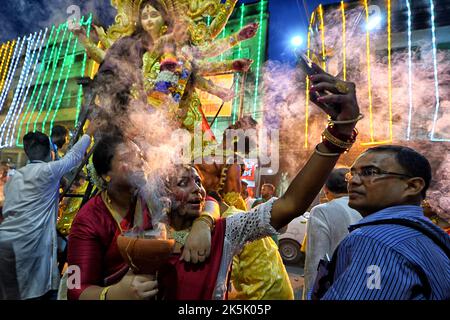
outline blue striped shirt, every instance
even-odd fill
[[[343,240],[338,248],[337,261],[333,284],[322,299],[327,300],[400,300],[423,299],[439,300],[450,299],[450,261],[442,249],[438,246],[428,237],[419,231],[402,225],[387,224],[381,225],[364,226],[353,231]],[[423,215],[422,207],[414,206],[394,206],[369,215],[353,226],[374,221],[395,218],[412,220],[421,224],[434,233],[450,248],[450,237]],[[424,281],[428,282],[431,292],[429,297],[424,294]]]

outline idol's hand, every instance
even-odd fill
[[[358,118],[360,112],[356,96],[355,83],[341,80],[325,72],[314,63],[312,67],[316,70],[317,74],[311,75],[310,79],[313,85],[310,89],[310,99],[326,112],[333,120],[342,121],[352,120]],[[355,122],[347,125],[340,125],[338,126],[346,131],[351,132],[356,124],[356,120]]]
[[[253,60],[249,59],[236,59],[238,60],[234,60],[232,64],[233,70],[233,71],[238,72],[248,72],[253,62]]]
[[[239,32],[237,37],[238,39],[238,41],[243,41],[251,38],[255,36],[258,31],[259,25],[258,23],[253,23],[246,26],[242,29]]]
[[[87,33],[84,27],[77,23],[78,24],[69,24],[69,31],[71,31],[74,35],[80,39],[87,39]]]

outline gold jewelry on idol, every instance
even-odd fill
[[[163,25],[160,30],[159,34],[161,35],[159,36],[162,36],[166,34],[168,30],[168,26],[167,25]]]
[[[350,91],[350,89],[344,81],[338,80],[337,79],[335,86],[339,93],[344,94],[348,94]]]

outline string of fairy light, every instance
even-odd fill
[[[347,80],[347,76],[346,53],[346,25],[345,6],[344,1],[341,1],[341,5],[342,25],[342,41],[343,45],[342,48],[342,52],[343,78],[345,82]]]
[[[9,104],[7,112],[0,126],[0,148],[16,146],[22,146],[21,141],[24,132],[34,131],[38,130],[50,134],[52,130],[64,98],[75,60],[74,57],[77,51],[78,41],[74,35],[68,30],[68,22],[57,26],[53,25],[49,33],[48,28],[3,44],[0,48],[0,86],[1,90],[0,101],[0,112],[5,106],[7,100]],[[81,107],[82,88],[79,87],[77,99],[77,115]],[[83,17],[80,23],[87,26],[88,32],[92,19],[91,14],[86,21]],[[84,76],[86,65],[87,56],[84,52],[83,62],[80,72]],[[8,99],[11,94],[12,98]]]
[[[438,73],[437,51],[436,38],[435,10],[434,1],[430,0],[431,23],[432,39],[433,64],[434,72],[435,92],[436,98],[436,102],[435,111],[433,119],[433,124],[431,134],[431,141],[438,142],[450,142],[450,139],[444,139],[435,137],[437,123],[439,114],[440,104],[439,78]]]
[[[10,146],[12,146],[17,123],[19,118],[26,103],[29,91],[32,84],[33,83],[34,75],[39,64],[39,59],[41,55],[42,48],[44,44],[47,35],[48,29],[49,28],[46,28],[43,34],[38,47],[38,51],[34,60],[34,65],[33,70],[29,78],[29,80],[25,94],[18,112],[13,122],[14,124],[11,134]],[[36,48],[33,54],[33,55],[33,57],[36,52]]]
[[[309,103],[310,97],[309,93],[310,81],[308,77],[306,77],[306,81],[305,110],[305,136],[304,147],[308,149],[308,140],[309,120]],[[313,32],[312,26],[314,22],[315,16],[315,12],[313,12],[310,18],[307,37],[307,54],[308,58],[311,58],[311,36]]]
[[[391,30],[391,0],[386,0],[387,8],[387,40],[388,62],[388,77],[387,81],[388,85],[388,102],[389,124],[389,138],[384,140],[375,140],[374,119],[372,89],[372,81],[371,58],[370,32],[370,28],[366,27],[366,49],[367,69],[368,91],[369,115],[370,142],[360,143],[364,146],[369,146],[389,143],[393,141],[393,122],[392,99],[392,44],[391,37],[392,39]],[[364,0],[364,5],[366,20],[366,25],[368,26],[370,22],[368,0]]]
[[[22,131],[23,125],[26,120],[29,113],[30,112],[30,118],[32,113],[29,108],[34,111],[35,105],[33,103],[37,97],[36,96],[37,88],[39,87],[39,83],[41,83],[42,75],[43,71],[46,70],[46,61],[51,60],[47,56],[48,49],[51,43],[55,29],[54,24],[51,29],[49,37],[46,44],[43,56],[41,60],[41,66],[39,70],[35,84],[30,98],[28,102],[25,110],[20,121],[18,132],[16,140],[16,146],[24,146],[20,142],[22,135]],[[28,132],[29,122],[28,120],[26,127],[25,133]]]
[[[371,63],[371,59],[370,28],[366,28],[366,56],[368,99],[369,126],[370,142],[361,143],[366,146],[389,143],[393,142],[393,88],[392,65],[392,15],[391,0],[386,0],[387,18],[387,70],[389,129],[389,138],[385,140],[375,140],[375,133],[373,99],[373,89]],[[439,86],[439,76],[437,50],[435,4],[434,0],[429,0],[431,33],[433,61],[435,101],[435,112],[434,110],[432,129],[430,135],[430,140],[438,142],[449,142],[450,139],[436,138],[436,129],[440,114],[441,100]],[[406,133],[406,139],[411,141],[412,135],[412,115],[414,111],[413,96],[413,64],[412,41],[412,19],[411,0],[405,0],[406,4],[408,20],[407,22],[408,50],[408,89],[409,99],[408,122]],[[315,22],[315,17],[317,13],[319,18],[322,58],[322,66],[325,67],[326,50],[324,39],[323,6],[319,5],[318,9],[314,11],[311,15],[308,31],[307,47],[308,49],[308,56],[310,58],[312,26]],[[342,18],[342,64],[344,81],[347,77],[346,24],[345,2],[341,0],[340,7]],[[306,77],[305,129],[305,148],[308,148],[309,103],[309,79]],[[366,24],[369,24],[369,7],[368,0],[363,1]]]
[[[3,122],[0,126],[0,147],[6,147],[12,145],[11,140],[11,133],[13,122],[17,119],[20,112],[21,102],[23,99],[24,93],[27,91],[29,82],[30,70],[34,59],[35,51],[42,35],[42,29],[39,33],[35,33],[26,38],[27,45],[24,63],[14,95],[13,99]]]
[[[411,138],[411,127],[412,121],[413,103],[413,99],[412,76],[412,17],[410,0],[406,0],[406,3],[408,19],[407,24],[408,22],[408,82],[409,104],[408,121],[407,132],[407,140],[409,141]]]
[[[263,35],[265,32],[266,27],[264,24],[265,2],[265,0],[261,0],[260,3],[259,21],[258,40],[257,59],[256,63],[255,82],[254,100],[253,105],[253,113],[252,111],[253,118],[256,118],[256,112],[259,101],[259,90],[261,71],[262,60],[263,50]]]
[[[74,125],[76,126],[78,123],[79,116],[81,109],[82,100],[83,94],[83,86],[80,84],[78,87],[77,104],[76,111],[76,115]],[[92,14],[90,14],[88,19],[85,22],[83,16],[80,23],[85,25],[87,26],[86,35],[89,39],[90,35],[91,28],[92,22]],[[80,76],[83,77],[85,72],[87,59],[87,52],[85,51],[83,55],[83,58],[82,67],[80,71]]]

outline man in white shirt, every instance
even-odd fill
[[[306,299],[307,294],[313,286],[317,273],[317,269],[320,259],[326,259],[327,254],[330,260],[334,251],[338,245],[349,232],[348,227],[363,218],[356,210],[352,209],[348,206],[349,196],[348,198],[347,183],[345,180],[345,175],[349,170],[345,168],[341,168],[333,170],[326,182],[323,190],[329,202],[318,205],[312,209],[307,223],[306,250],[306,255],[304,275],[305,283],[303,293],[303,298]]]
[[[31,299],[46,296],[53,290],[58,290],[59,276],[56,257],[57,250],[56,231],[56,223],[59,199],[59,189],[61,177],[80,164],[91,141],[90,135],[93,133],[94,127],[92,124],[88,130],[89,135],[85,134],[61,160],[52,161],[50,141],[48,136],[40,132],[30,132],[23,137],[24,150],[30,161],[26,166],[17,170],[15,175],[8,181],[4,188],[5,198],[3,210],[4,221],[0,225],[0,299]]]

